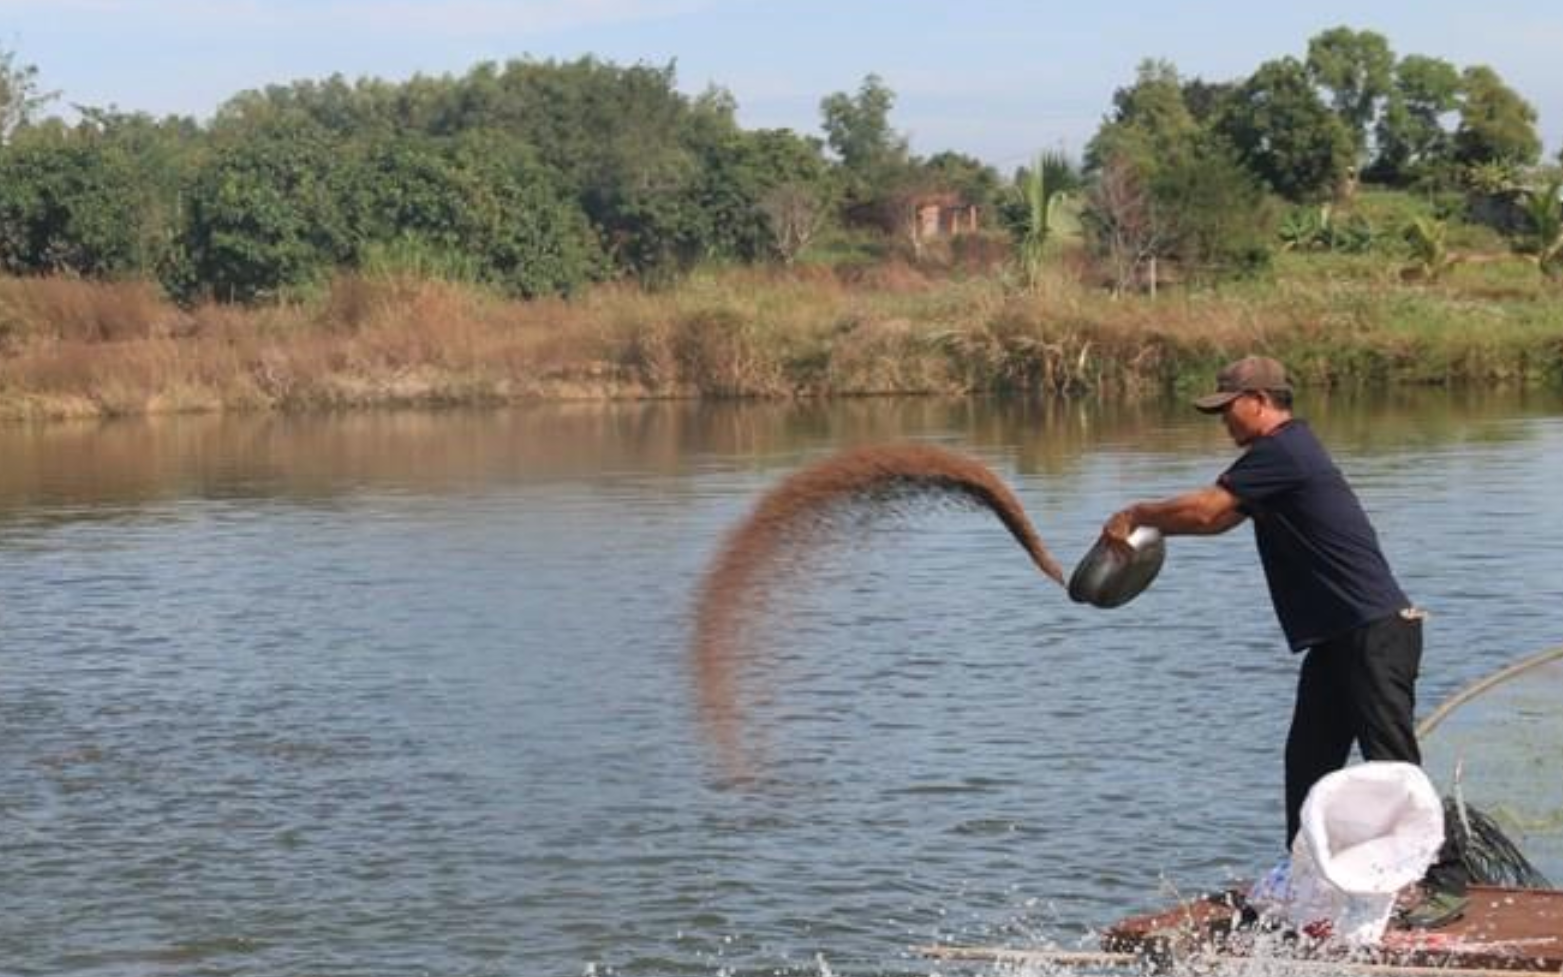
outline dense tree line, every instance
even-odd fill
[[[310,285],[337,269],[395,266],[471,279],[523,296],[570,292],[585,283],[621,275],[656,281],[703,261],[792,260],[830,222],[843,218],[894,233],[904,229],[908,201],[930,189],[954,189],[979,205],[991,204],[1001,181],[993,169],[955,152],[917,160],[888,122],[895,95],[872,74],[857,92],[832,94],[821,102],[825,141],[781,129],[743,130],[730,95],[715,88],[693,98],[677,91],[672,65],[622,67],[587,58],[566,62],[524,60],[479,65],[461,77],[304,81],[242,93],[221,106],[208,123],[85,108],[75,124],[37,117],[48,96],[37,89],[35,69],[0,61],[0,102],[8,106],[0,151],[0,268],[10,273],[156,277],[176,297],[251,301]]]
[[[667,279],[701,261],[792,261],[831,223],[864,226],[915,243],[913,203],[930,192],[953,193],[994,213],[1012,230],[1033,276],[1058,191],[1076,191],[1081,176],[1055,158],[1019,170],[1009,182],[979,160],[950,151],[918,159],[889,121],[895,94],[873,74],[855,92],[830,93],[820,104],[824,140],[785,130],[744,130],[727,92],[679,93],[672,66],[619,66],[592,59],[480,64],[461,76],[305,81],[239,94],[206,121],[85,108],[72,124],[42,115],[53,94],[40,89],[37,70],[0,51],[0,270],[10,273],[155,278],[175,297],[251,301],[304,289],[339,269],[395,268],[462,278],[524,296],[564,293],[607,278]],[[1396,58],[1381,35],[1337,27],[1309,41],[1306,57],[1268,61],[1246,78],[1224,83],[1182,78],[1168,62],[1149,61],[1113,98],[1112,109],[1084,154],[1084,223],[1102,253],[1129,274],[1145,260],[1166,257],[1195,272],[1222,272],[1261,265],[1274,239],[1278,206],[1348,195],[1361,179],[1399,187],[1446,187],[1535,163],[1540,151],[1533,109],[1487,66],[1463,68],[1419,54]]]
[[[1092,181],[1086,218],[1099,250],[1112,259],[1126,280],[1150,258],[1167,256],[1194,273],[1249,267],[1263,262],[1276,236],[1277,215],[1284,207],[1350,199],[1361,182],[1433,193],[1518,185],[1541,153],[1534,109],[1487,65],[1461,69],[1441,59],[1412,54],[1397,59],[1383,35],[1338,26],[1310,39],[1305,58],[1285,57],[1262,63],[1250,76],[1226,83],[1185,78],[1167,61],[1143,61],[1133,83],[1115,92],[1112,110],[1087,148],[1085,164]]]
[[[36,117],[42,101],[32,69],[0,64],[0,100],[12,107],[0,156],[0,267],[11,273],[60,273],[87,276],[154,276],[178,296],[248,300],[275,295],[317,281],[332,270],[393,262],[469,277],[525,296],[567,292],[591,281],[624,274],[656,278],[704,259],[747,261],[769,258],[787,248],[785,217],[813,221],[833,203],[837,176],[821,142],[783,130],[744,131],[736,124],[732,100],[718,90],[691,98],[676,91],[672,67],[620,67],[587,58],[567,63],[522,61],[480,65],[462,77],[302,82],[242,94],[223,105],[209,123],[90,109],[74,124]]]

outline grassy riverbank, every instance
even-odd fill
[[[1362,383],[1563,384],[1563,295],[1520,260],[1456,267],[1437,285],[1403,285],[1395,268],[1372,258],[1283,255],[1271,278],[1210,290],[1163,289],[1160,295],[1116,298],[1081,282],[1065,262],[1034,291],[1017,290],[996,276],[930,278],[906,266],[886,265],[843,278],[826,270],[702,272],[667,292],[609,285],[570,300],[512,301],[464,285],[391,278],[339,277],[316,299],[260,308],[208,305],[185,310],[163,299],[151,284],[0,278],[0,419],[17,419],[163,412],[504,403],[540,399],[716,396],[797,396],[994,391],[1135,396],[1205,383],[1216,363],[1258,349],[1285,359],[1309,385],[1345,386]]]

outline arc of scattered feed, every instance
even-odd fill
[[[1063,587],[1063,569],[1045,547],[1020,502],[1005,482],[981,461],[935,445],[902,443],[846,449],[797,471],[764,494],[746,518],[730,532],[703,579],[695,610],[692,654],[701,720],[731,768],[741,767],[738,739],[739,712],[737,670],[744,653],[746,617],[787,574],[779,558],[797,545],[820,541],[822,528],[814,519],[838,505],[894,497],[901,493],[963,499],[994,514],[1043,575]]]

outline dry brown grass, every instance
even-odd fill
[[[100,284],[64,279],[0,280],[0,417],[407,404],[499,403],[530,399],[694,396],[778,396],[995,391],[1048,394],[1105,391],[1131,396],[1161,392],[1232,357],[1256,349],[1283,357],[1310,383],[1333,384],[1368,375],[1430,382],[1563,380],[1563,322],[1558,295],[1542,290],[1502,307],[1462,289],[1412,289],[1354,275],[1290,279],[1217,291],[1168,290],[1157,298],[1111,295],[1081,282],[1080,269],[1061,259],[1031,290],[1017,289],[1001,275],[939,279],[908,265],[891,264],[848,281],[825,269],[746,269],[699,273],[674,290],[648,292],[627,284],[607,285],[570,300],[510,301],[477,289],[435,281],[343,276],[312,302],[252,308],[210,305],[181,310],[141,283]]]
[[[156,286],[145,282],[95,282],[63,277],[46,278],[0,278],[0,337],[14,343],[35,339],[51,339],[63,342],[110,342],[179,334],[186,320],[176,307],[162,300]]]

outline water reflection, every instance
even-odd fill
[[[0,427],[0,516],[40,504],[66,509],[65,518],[91,517],[91,506],[111,503],[116,509],[180,498],[281,498],[317,501],[368,487],[437,494],[494,481],[608,479],[629,472],[682,476],[714,464],[762,472],[794,466],[799,455],[908,437],[957,439],[974,449],[1003,450],[1021,475],[1073,472],[1089,452],[1180,453],[1229,449],[1219,425],[1194,423],[1185,404],[1175,401],[1116,403],[1052,400],[900,398],[803,403],[735,402],[704,404],[685,402],[555,404],[499,411],[365,412],[334,416],[188,416]],[[1410,390],[1372,396],[1306,396],[1298,406],[1337,450],[1407,455],[1452,444],[1495,442],[1528,436],[1516,421],[1563,411],[1563,392]]]

